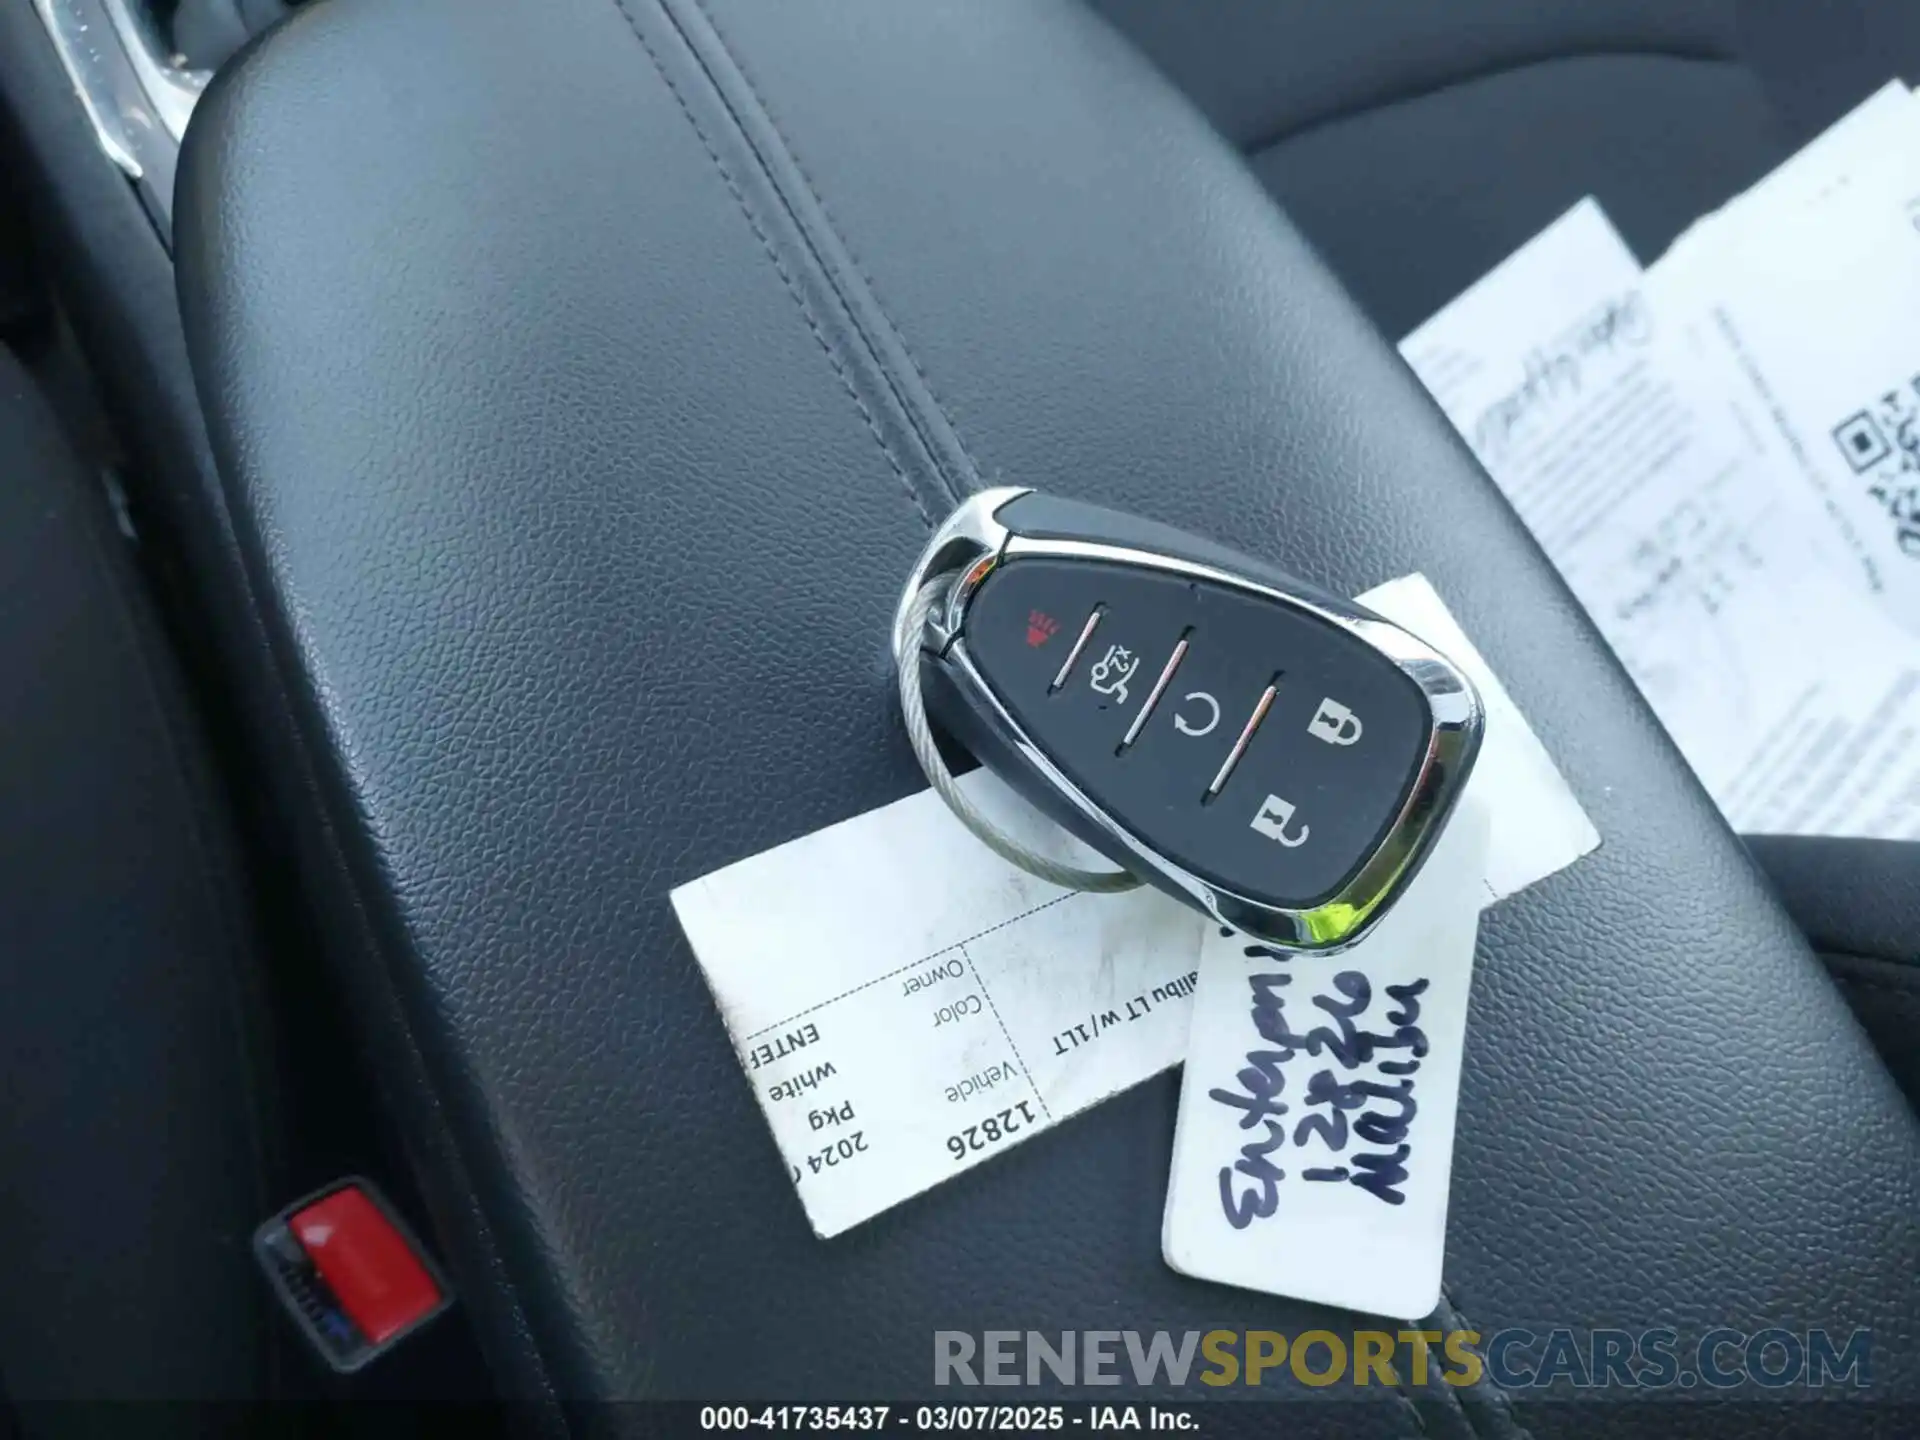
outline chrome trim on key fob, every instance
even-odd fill
[[[1483,708],[1471,681],[1454,663],[1411,633],[1354,603],[1328,595],[1204,539],[1075,502],[1049,501],[1052,514],[1085,522],[1086,536],[1063,533],[1065,522],[1024,532],[1002,514],[1033,491],[1004,487],[970,497],[938,528],[914,566],[895,618],[893,650],[898,665],[921,663],[931,699],[943,693],[956,703],[932,706],[936,719],[1023,794],[1117,864],[1218,920],[1262,941],[1302,951],[1333,952],[1354,944],[1377,923],[1432,849],[1471,770],[1483,733]],[[1330,626],[1385,660],[1412,682],[1425,706],[1425,740],[1397,808],[1336,891],[1290,906],[1208,878],[1162,852],[1069,775],[1030,731],[982,669],[967,630],[975,600],[992,577],[1026,559],[1095,562],[1171,577],[1268,602]],[[1333,752],[1360,735],[1358,718],[1328,698],[1306,728]],[[926,583],[950,574],[953,583],[919,635],[907,633],[909,608]],[[1226,764],[1198,804],[1212,804],[1273,702],[1271,684]],[[1309,830],[1288,820],[1288,806],[1273,819],[1257,811],[1253,828],[1289,847],[1301,844]],[[1134,678],[1157,701],[1175,666],[1157,649]],[[1058,618],[1079,639],[1061,670],[1074,671],[1096,622],[1091,612]],[[1143,705],[1114,752],[1131,752],[1153,707]],[[1242,732],[1242,712],[1228,716],[1222,735]],[[1178,655],[1192,665],[1184,633]]]

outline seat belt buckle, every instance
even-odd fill
[[[450,1307],[454,1296],[437,1264],[376,1188],[363,1178],[349,1176],[295,1202],[256,1230],[252,1245],[273,1292],[319,1356],[337,1373],[354,1373],[406,1340]]]

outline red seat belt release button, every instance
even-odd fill
[[[371,1343],[382,1345],[439,1307],[443,1293],[394,1225],[356,1186],[337,1191],[290,1216],[293,1234],[343,1308]]]
[[[255,1244],[270,1281],[296,1320],[330,1365],[341,1371],[354,1371],[413,1332],[452,1303],[449,1289],[423,1249],[365,1180],[348,1180],[297,1203],[257,1233]]]

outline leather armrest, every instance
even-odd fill
[[[335,0],[303,13],[215,83],[190,134],[177,209],[183,303],[204,404],[341,839],[346,892],[373,922],[362,993],[396,995],[428,1098],[411,1109],[472,1179],[463,1267],[494,1266],[472,1292],[503,1334],[531,1336],[506,1384],[524,1394],[849,1396],[922,1393],[935,1328],[1248,1325],[1294,1331],[1342,1317],[1180,1279],[1162,1265],[1157,1238],[1176,1080],[1165,1076],[829,1245],[811,1237],[665,899],[671,885],[920,787],[889,699],[885,640],[895,589],[934,519],[975,486],[1020,482],[1202,530],[1345,594],[1413,569],[1428,573],[1534,721],[1605,837],[1599,853],[1490,913],[1482,929],[1448,1245],[1448,1304],[1479,1327],[1666,1323],[1684,1331],[1810,1317],[1881,1328],[1876,1385],[1915,1383],[1904,1335],[1920,1253],[1915,1122],[1829,983],[1554,572],[1411,378],[1225,146],[1119,41],[1074,3],[848,0],[827,8],[750,0]],[[1395,1396],[1360,1396],[1344,1433],[1394,1433],[1408,1424]]]

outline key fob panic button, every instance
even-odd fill
[[[1208,581],[1099,561],[1027,556],[1001,564],[985,579],[969,606],[962,636],[982,677],[1039,748],[1087,795],[1140,839],[1199,877],[1262,902],[1298,909],[1336,892],[1375,848],[1402,806],[1426,751],[1431,713],[1417,686],[1389,659],[1330,622],[1264,597]]]

